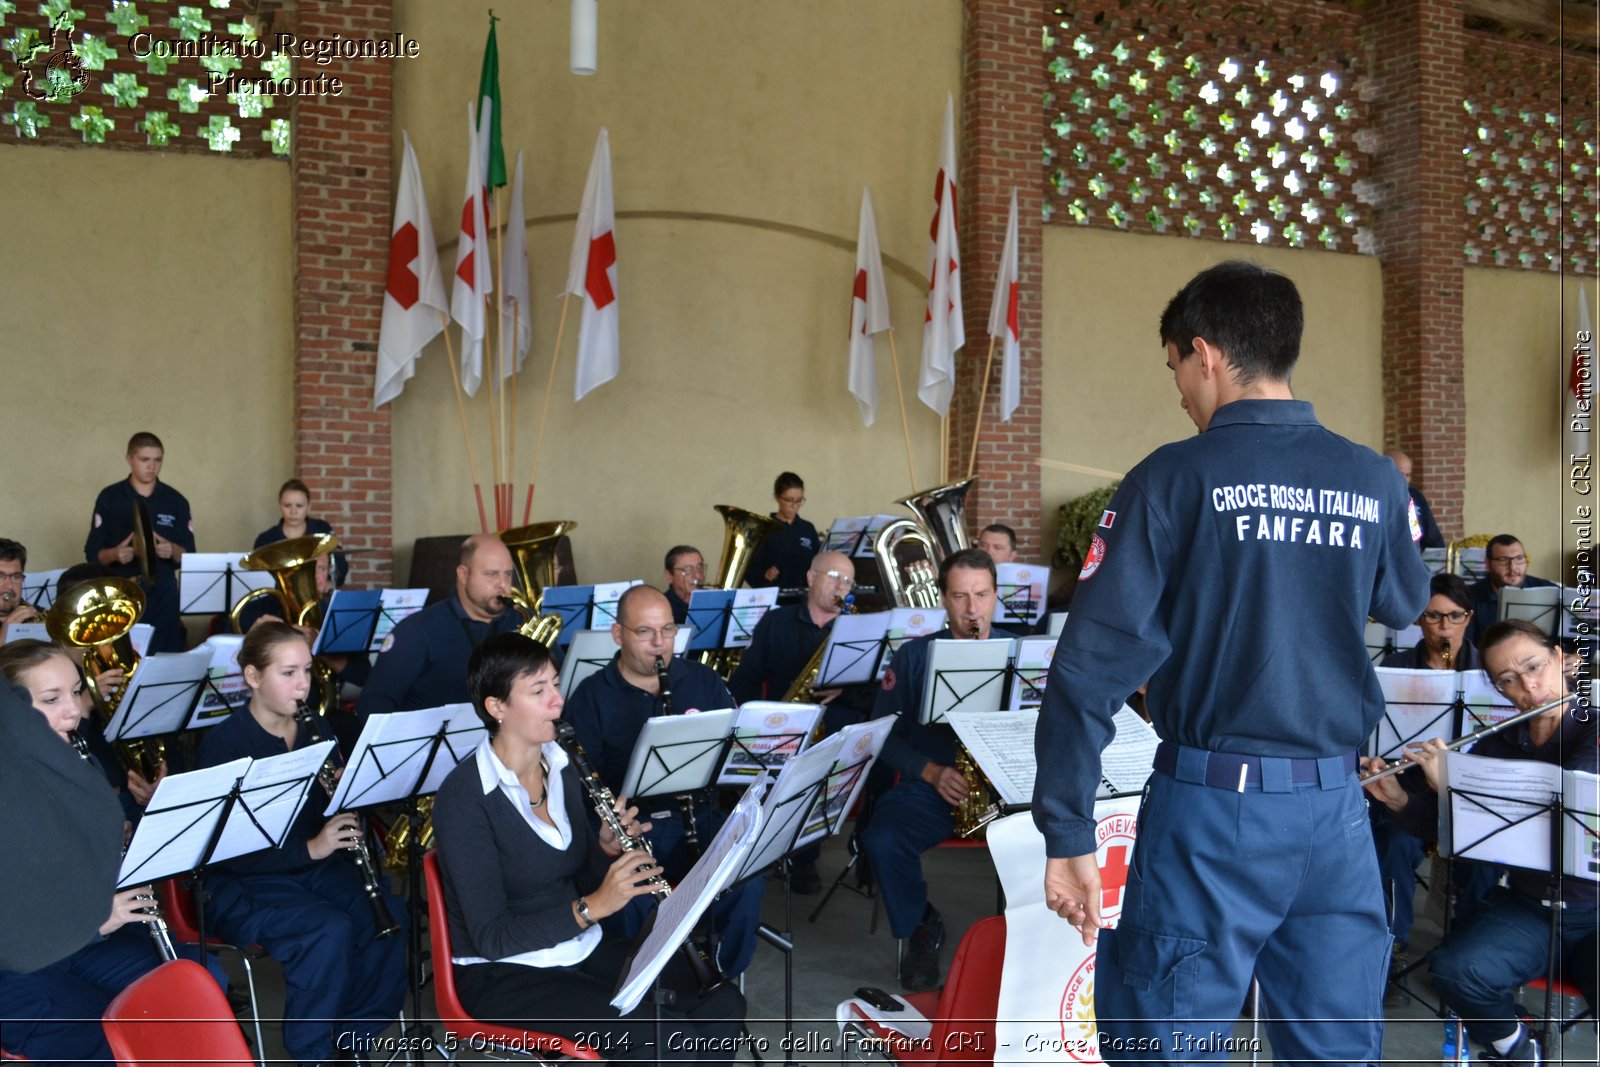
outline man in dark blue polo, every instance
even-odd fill
[[[947,556],[940,565],[938,583],[947,618],[944,630],[905,642],[894,654],[876,700],[873,716],[898,715],[877,762],[900,775],[899,783],[878,798],[861,842],[880,890],[894,937],[908,940],[899,978],[906,991],[929,990],[940,983],[940,950],[946,933],[941,915],[929,900],[921,855],[954,833],[954,808],[967,797],[967,782],[955,767],[957,746],[954,730],[946,724],[924,725],[919,722],[930,646],[937,639],[984,639],[1017,635],[991,627],[997,593],[996,568],[990,556],[980,549],[966,549]]]
[[[1167,363],[1199,436],[1161,448],[1129,472],[1098,524],[1051,669],[1035,738],[1039,767],[1032,814],[1046,841],[1046,904],[1098,945],[1094,994],[1103,1050],[1118,1049],[1120,1059],[1183,1060],[1214,1058],[1217,1034],[1230,1035],[1254,974],[1260,982],[1267,1037],[1279,1061],[1367,1064],[1381,1059],[1383,986],[1390,939],[1355,754],[1384,712],[1383,696],[1363,643],[1367,617],[1399,629],[1416,619],[1428,597],[1428,572],[1413,541],[1421,534],[1403,481],[1391,462],[1326,430],[1289,390],[1304,321],[1299,295],[1290,279],[1253,264],[1229,261],[1196,275],[1169,303],[1159,325]],[[1161,742],[1139,816],[1138,839],[1117,929],[1101,930],[1101,884],[1095,856],[1095,790],[1115,710],[1148,678],[1147,707]]]
[[[583,681],[567,699],[562,718],[572,725],[580,744],[607,787],[617,796],[640,732],[648,718],[665,714],[686,714],[732,708],[736,704],[720,676],[702,664],[673,656],[677,628],[665,595],[642,584],[628,589],[617,602],[617,621],[610,629],[620,651],[609,664]],[[747,967],[754,953],[764,882],[756,878],[717,901],[713,919],[721,938],[717,962],[724,975],[734,978]],[[685,825],[676,797],[632,797],[643,818],[654,824],[647,837],[670,882],[678,882],[696,859],[685,838]],[[702,848],[708,844],[725,819],[711,807],[708,796],[701,796],[694,802],[694,829]],[[638,931],[654,902],[650,896],[633,900],[619,915],[623,934],[630,937]],[[660,660],[666,669],[670,706],[666,704],[655,663]]]
[[[1527,573],[1528,559],[1522,543],[1512,534],[1500,534],[1489,540],[1485,552],[1485,577],[1470,587],[1473,615],[1467,635],[1468,641],[1475,644],[1480,637],[1499,620],[1500,591],[1505,588],[1531,589],[1552,587],[1555,583]]]
[[[704,584],[705,566],[703,555],[693,546],[679,544],[670,549],[664,557],[665,594],[672,611],[674,622],[681,626],[686,622],[689,605],[693,592]]]
[[[1408,454],[1400,450],[1391,450],[1385,454],[1393,463],[1407,483],[1410,500],[1415,507],[1423,536],[1417,542],[1419,549],[1446,548],[1446,542],[1432,512],[1430,504],[1423,492],[1411,484],[1413,465]]]
[[[522,621],[518,613],[509,609],[503,598],[513,590],[516,576],[512,558],[506,546],[495,536],[482,534],[467,538],[462,544],[453,594],[400,621],[387,638],[358,700],[357,712],[363,719],[370,714],[421,709],[468,701],[467,665],[474,650],[491,635],[516,630]]]

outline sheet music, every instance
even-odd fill
[[[1059,639],[1048,636],[1031,636],[1017,640],[1014,658],[1012,683],[1009,688],[1007,706],[1010,711],[1037,709],[1042,702],[1051,662]]]
[[[1505,696],[1497,691],[1482,670],[1461,671],[1459,696],[1465,707],[1464,719],[1460,727],[1460,734],[1470,733],[1489,725],[1500,722],[1517,714],[1517,709]]]
[[[735,593],[726,640],[726,648],[748,648],[756,626],[767,611],[776,605],[779,590],[775,586],[753,589],[738,588]]]
[[[946,626],[946,611],[942,608],[931,609],[917,608],[895,608],[888,613],[883,653],[875,679],[881,681],[896,651],[908,640],[934,633]]]
[[[1460,548],[1457,553],[1456,573],[1464,579],[1469,586],[1486,577],[1486,548],[1482,547]]]
[[[47,610],[54,604],[57,584],[66,568],[44,571],[29,571],[25,573],[21,599],[42,612]]]
[[[759,799],[769,779],[762,778],[748,788],[702,856],[668,896],[658,904],[650,930],[635,953],[611,1002],[622,1014],[631,1011],[641,1002],[659,973],[736,870],[761,828],[763,815]]]
[[[1368,755],[1394,759],[1402,754],[1409,743],[1439,737],[1449,740],[1455,735],[1456,723],[1454,709],[1458,684],[1458,672],[1451,670],[1419,670],[1377,667],[1376,673],[1385,698],[1385,712],[1368,743]]]
[[[727,620],[735,599],[735,590],[697,589],[692,592],[687,611],[686,622],[695,629],[688,648],[692,651],[708,651],[720,649],[728,625]]]
[[[1563,828],[1564,873],[1568,876],[1594,881],[1600,880],[1600,776],[1586,771],[1570,770],[1563,773],[1564,791],[1563,802],[1568,823]]]
[[[381,804],[434,793],[455,765],[472,754],[487,733],[471,704],[460,703],[419,710],[369,715],[324,814]],[[424,762],[441,727],[447,731],[425,779],[419,781]]]
[[[380,609],[378,619],[369,648],[369,652],[380,652],[385,640],[399,622],[425,607],[428,589],[384,589],[379,591],[380,599]]]
[[[1002,804],[1008,806],[1026,806],[1031,804],[1037,772],[1034,740],[1038,717],[1037,710],[1012,710],[996,712],[951,712],[947,718],[964,747],[986,776]]]
[[[1551,859],[1551,804],[1554,797],[1563,793],[1562,767],[1529,760],[1504,760],[1448,751],[1444,756],[1448,789],[1448,832],[1441,826],[1441,853],[1446,854],[1446,844],[1458,857],[1547,872]]]
[[[872,516],[857,516],[836,518],[828,530],[824,540],[823,551],[838,552],[851,556],[857,548]]]
[[[798,844],[808,844],[825,836],[838,828],[858,797],[895,721],[895,716],[885,716],[878,719],[849,725],[815,745],[810,751],[831,743],[835,746],[834,764],[824,785],[824,789],[799,839]]]
[[[1063,631],[1069,616],[1069,612],[1062,611],[1050,613],[1048,629],[1049,636],[1059,638]]]
[[[585,629],[573,634],[562,664],[559,677],[559,688],[562,694],[570,696],[591,675],[603,669],[617,653],[618,647],[609,630],[589,630]]]
[[[250,691],[236,657],[244,639],[239,635],[220,634],[209,637],[201,647],[210,649],[212,653],[205,684],[201,688],[200,698],[186,726],[190,729],[215,725],[236,709],[243,709],[250,699]]]
[[[213,655],[212,649],[202,646],[188,652],[143,656],[105,731],[108,741],[122,741],[178,732],[186,722],[208,673]]]
[[[1518,619],[1528,621],[1547,634],[1553,635],[1558,634],[1563,621],[1564,607],[1564,590],[1557,586],[1528,589],[1507,587],[1501,590],[1499,598],[1499,621]]]
[[[635,743],[619,794],[631,797],[690,792],[706,787],[712,781],[737,715],[735,708],[689,714],[652,717],[646,720]]]
[[[30,622],[26,623],[13,623],[6,627],[6,638],[4,643],[8,644],[15,641],[32,640],[47,642],[51,641],[46,624],[42,622]]]
[[[242,557],[244,553],[188,552],[183,554],[182,564],[178,571],[180,614],[226,614],[233,605],[229,602],[229,573]],[[242,596],[245,590],[241,589],[238,595]],[[272,585],[269,573],[268,580]]]
[[[879,675],[879,660],[891,612],[868,614],[842,614],[835,618],[829,630],[816,684],[819,689],[835,688],[849,685],[872,683]]]
[[[1031,564],[1004,563],[997,565],[997,595],[993,620],[997,623],[1017,623],[1031,625],[1039,621],[1045,612],[1050,572],[1048,567]]]
[[[1159,739],[1153,728],[1125,703],[1114,716],[1115,733],[1112,740],[1102,752],[1102,784],[1096,795],[1102,798],[1120,794],[1132,794],[1141,792],[1153,771],[1153,763]]]
[[[1365,624],[1365,643],[1369,658],[1375,665],[1395,650],[1393,642],[1393,631],[1382,623],[1369,619]]]
[[[588,624],[589,629],[607,629],[617,621],[617,603],[626,590],[634,586],[644,584],[640,579],[596,584],[593,588],[593,607]]]
[[[824,835],[827,823],[820,816],[812,818],[824,780],[836,766],[839,743],[828,743],[825,748],[821,744],[790,761],[778,775],[763,803],[763,826],[734,879],[743,879],[776,863],[789,851]],[[837,734],[826,741],[835,742]],[[812,833],[814,828],[820,828],[820,832]]]
[[[979,640],[953,639],[935,639],[930,645],[919,721],[929,725],[943,722],[950,711],[998,711],[1004,698],[1008,667],[1014,642],[1011,638]]]
[[[768,701],[750,701],[738,708],[734,728],[734,740],[717,781],[717,785],[743,785],[766,769],[778,769],[803,750],[822,714],[823,705]]]
[[[129,639],[136,653],[142,657],[146,654],[154,634],[154,626],[144,623],[135,623],[129,632]]]
[[[562,628],[556,643],[561,646],[569,645],[573,632],[589,628],[595,586],[590,585],[582,586],[554,586],[543,589],[541,608],[544,613],[558,613],[562,620]]]

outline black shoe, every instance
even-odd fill
[[[940,979],[940,953],[945,937],[945,928],[940,914],[929,904],[922,921],[909,938],[900,976],[901,985],[906,992],[920,992],[938,987]]]
[[[821,881],[816,862],[812,861],[793,862],[789,876],[790,888],[795,894],[804,896],[817,895],[821,889]]]
[[[1514,1065],[1521,1067],[1538,1067],[1542,1062],[1538,1043],[1534,1036],[1533,1031],[1526,1026],[1520,1026],[1517,1040],[1508,1052],[1503,1055],[1494,1051],[1492,1046],[1481,1054],[1481,1058],[1484,1062],[1493,1064]]]

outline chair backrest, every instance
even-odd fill
[[[155,890],[165,920],[174,941],[181,943],[199,943],[198,917],[192,891],[184,887],[176,876],[157,883]],[[217,937],[213,936],[207,939],[215,941]]]
[[[1003,914],[980,919],[969,928],[958,945],[934,1016],[929,1048],[932,1056],[942,1062],[992,1062],[997,1056],[995,1025],[1005,951],[1005,920]]]
[[[189,960],[179,959],[159,966],[124,989],[108,1006],[101,1022],[116,1062],[123,1067],[139,1067],[144,1064],[201,1063],[253,1067],[254,1062],[248,1045],[223,991],[205,968]]]
[[[594,1050],[561,1036],[479,1021],[470,1016],[460,1003],[454,981],[451,945],[442,878],[436,853],[430,850],[422,859],[428,907],[428,922],[433,968],[435,1005],[438,1017],[448,1033],[459,1036],[465,1035],[471,1047],[477,1047],[480,1041],[504,1043],[516,1047],[537,1049],[542,1053],[558,1053],[574,1059],[598,1060],[599,1056]]]

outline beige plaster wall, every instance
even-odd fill
[[[1046,226],[1044,233],[1044,288],[1043,315],[1044,407],[1042,492],[1048,542],[1054,545],[1056,509],[1064,502],[1118,478],[1156,447],[1194,433],[1194,426],[1182,409],[1158,337],[1159,317],[1168,300],[1195,273],[1225,259],[1246,258],[1286,274],[1296,282],[1305,305],[1306,323],[1301,356],[1293,381],[1295,396],[1313,403],[1320,421],[1336,432],[1377,449],[1382,449],[1381,278],[1376,258],[1307,250],[1290,250],[1172,237],[1141,236],[1065,226]],[[1090,468],[1099,473],[1065,469],[1063,465]]]
[[[0,258],[0,320],[5,321],[6,489],[1,535],[21,540],[30,550],[29,569],[44,570],[80,562],[95,493],[128,472],[123,460],[127,438],[137,430],[153,430],[167,445],[164,478],[190,498],[201,550],[248,548],[256,534],[277,519],[275,491],[292,470],[292,270],[288,164],[173,153],[145,153],[0,144],[0,188],[5,188],[6,255]]]
[[[960,87],[961,5],[957,0],[727,4],[718,0],[611,0],[600,6],[599,74],[577,79],[567,72],[567,4],[522,7],[498,24],[508,170],[519,148],[527,151],[527,229],[535,295],[533,356],[518,389],[516,507],[519,522],[576,213],[598,128],[610,129],[618,226],[621,375],[576,405],[572,400],[577,313],[568,319],[550,414],[534,517],[576,519],[576,558],[582,579],[660,578],[662,551],[676,542],[696,542],[714,562],[723,531],[714,503],[770,511],[772,478],[782,469],[797,470],[808,482],[805,515],[824,528],[834,515],[884,511],[909,489],[887,342],[880,342],[878,420],[866,429],[845,386],[849,296],[862,185],[872,186],[901,362],[910,389],[920,345],[930,192],[945,94]],[[442,257],[453,265],[465,166],[465,107],[476,88],[487,21],[458,6],[400,0],[395,26],[419,40],[423,54],[396,70],[396,123],[415,143]],[[396,574],[406,575],[412,539],[476,527],[469,469],[442,342],[435,341],[394,409]],[[936,482],[937,419],[912,396],[909,417],[920,485]],[[490,480],[487,408],[482,396],[468,407],[481,476]]]

